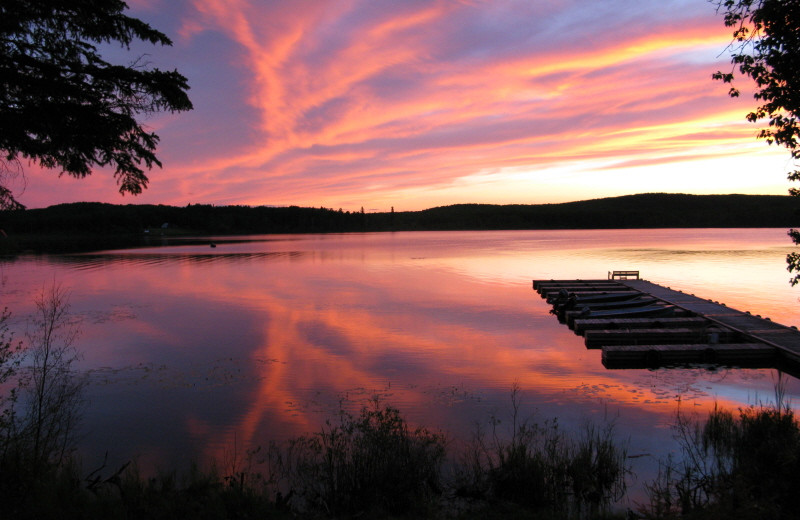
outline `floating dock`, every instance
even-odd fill
[[[602,349],[602,363],[608,368],[650,368],[702,363],[706,364],[779,369],[796,374],[800,373],[800,331],[751,314],[733,309],[720,303],[704,299],[640,279],[636,271],[611,272],[608,279],[584,280],[533,280],[533,288],[553,306],[552,313],[584,339],[587,349]]]

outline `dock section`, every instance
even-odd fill
[[[532,287],[553,306],[552,312],[579,335],[583,335],[586,347],[602,349],[602,363],[608,368],[643,368],[701,363],[764,368],[778,368],[796,373],[800,367],[800,331],[724,305],[640,279],[636,276],[590,280],[535,280]]]
[[[619,282],[633,289],[650,294],[659,299],[698,315],[702,315],[709,320],[737,331],[755,340],[771,345],[784,351],[784,355],[800,363],[800,331],[793,327],[789,327],[771,321],[771,320],[733,309],[722,304],[677,291],[643,280],[625,280]]]

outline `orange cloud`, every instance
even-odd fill
[[[189,202],[322,205],[355,209],[366,204],[383,210],[390,199],[398,209],[419,209],[424,200],[444,205],[475,197],[463,182],[489,169],[515,168],[537,171],[558,169],[568,163],[585,178],[603,174],[595,163],[608,160],[638,166],[643,177],[651,175],[648,164],[685,161],[691,156],[724,159],[727,146],[752,144],[754,129],[741,123],[752,102],[727,99],[724,86],[710,80],[711,71],[730,66],[722,53],[730,38],[720,19],[708,6],[677,0],[645,10],[611,2],[574,9],[565,4],[512,6],[503,3],[436,2],[408,3],[390,8],[369,2],[303,2],[303,8],[246,0],[189,0],[169,7],[179,19],[181,41],[174,52],[187,58],[197,109],[190,114],[155,120],[162,138],[162,150],[168,157],[164,171],[153,172],[154,188],[140,199],[144,202]],[[493,189],[493,199],[473,202],[545,202],[561,196],[532,177],[521,185]],[[154,18],[167,5],[147,3],[140,12]],[[750,190],[733,175],[722,191]],[[536,192],[538,200],[520,199],[518,194]],[[674,191],[683,191],[676,180]]]

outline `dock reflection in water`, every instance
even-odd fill
[[[550,306],[531,292],[531,278],[576,278],[622,266],[635,266],[652,281],[675,286],[790,324],[797,324],[797,292],[790,289],[782,259],[790,249],[784,230],[649,230],[645,231],[581,231],[406,233],[287,236],[211,247],[192,245],[67,256],[24,257],[2,264],[3,296],[20,331],[36,290],[53,279],[72,289],[73,311],[83,319],[83,367],[92,377],[81,454],[88,465],[108,451],[117,461],[136,457],[142,467],[176,467],[189,461],[225,458],[233,446],[247,447],[315,430],[343,403],[353,410],[377,393],[417,424],[448,430],[453,437],[467,438],[476,423],[509,413],[511,384],[518,382],[523,391],[524,411],[543,419],[557,417],[565,428],[579,427],[588,418],[616,417],[619,430],[631,438],[630,453],[662,454],[673,444],[669,428],[679,396],[685,408],[703,411],[717,404],[734,407],[772,399],[775,370],[605,370],[599,351],[586,350],[581,340],[549,315]],[[800,392],[794,380],[785,389],[790,400]]]

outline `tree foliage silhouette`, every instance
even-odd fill
[[[46,168],[60,169],[62,173],[81,179],[91,173],[94,166],[112,166],[121,193],[139,194],[149,184],[144,169],[162,165],[154,153],[160,138],[137,121],[137,117],[164,110],[173,112],[192,110],[187,79],[176,71],[165,71],[149,67],[142,56],[126,66],[109,63],[100,54],[99,45],[118,44],[129,51],[132,43],[140,41],[156,45],[171,45],[169,38],[140,20],[123,14],[128,4],[119,0],[4,0],[0,4],[0,153],[0,208],[21,208],[8,185],[8,178],[21,171],[21,159],[27,159]]]
[[[757,137],[789,149],[796,168],[787,177],[793,181],[800,181],[800,169],[796,166],[800,158],[800,126],[797,121],[800,116],[800,0],[715,0],[723,13],[725,26],[733,28],[732,58],[733,70],[726,73],[719,71],[713,74],[713,78],[731,84],[729,95],[736,98],[740,91],[732,85],[736,71],[754,81],[757,89],[754,96],[760,105],[746,116],[748,121],[765,123]],[[794,252],[787,256],[788,271],[796,273],[791,280],[792,286],[800,282],[800,253]],[[793,229],[788,232],[795,244],[800,244],[800,231]],[[790,194],[800,197],[800,189],[790,188]]]

